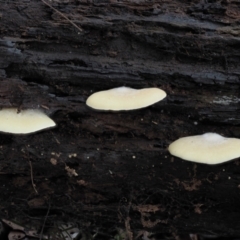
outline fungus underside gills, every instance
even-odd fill
[[[11,133],[16,134],[26,134],[38,131],[44,129],[56,126],[55,122],[51,119],[45,114],[41,111],[36,109],[32,109],[22,110],[19,113],[17,108],[5,108],[1,110],[0,111],[0,131],[3,132]]]
[[[218,134],[214,133],[206,133],[202,135],[184,137],[179,139],[170,144],[168,149],[171,154],[182,159],[194,162],[209,164],[217,164],[232,160],[236,158],[240,157],[240,139],[234,138],[226,138]]]
[[[160,101],[166,97],[166,92],[158,88],[135,89],[127,87],[121,87],[108,90],[97,92],[93,94],[87,99],[86,104],[90,107],[97,110],[110,110],[114,111],[131,110],[143,108],[151,105]]]

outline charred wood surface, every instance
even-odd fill
[[[118,229],[124,229],[129,239],[141,238],[143,231],[154,232],[156,240],[168,236],[176,237],[189,232],[233,236],[240,235],[239,221],[240,183],[239,159],[216,167],[183,161],[170,155],[167,150],[168,145],[179,137],[214,132],[230,137],[240,137],[240,6],[239,1],[180,1],[176,0],[150,1],[54,1],[46,2],[76,24],[77,28],[42,1],[37,0],[0,1],[0,107],[41,108],[57,122],[57,128],[25,136],[0,134],[0,183],[2,217],[26,223],[29,219],[40,229],[51,202],[45,229],[50,228],[56,220],[71,220],[79,223],[82,229],[98,230],[107,234],[104,239],[114,238]],[[169,94],[165,100],[145,109],[129,112],[96,112],[86,107],[85,102],[90,93],[124,85],[135,88],[160,87]]]

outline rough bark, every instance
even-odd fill
[[[57,12],[39,0],[1,1],[0,38],[0,107],[41,108],[57,122],[57,128],[25,136],[4,134],[0,136],[0,184],[2,217],[15,220],[23,224],[31,220],[31,226],[41,230],[45,218],[44,233],[51,229],[55,221],[69,221],[77,223],[84,233],[92,234],[98,230],[98,239],[111,239],[125,233],[128,239],[140,239],[148,233],[153,233],[151,239],[161,239],[167,236],[174,238],[190,233],[231,236],[240,236],[239,222],[240,178],[239,159],[222,165],[210,166],[186,162],[171,156],[167,150],[168,144],[180,137],[208,132],[214,132],[231,137],[240,137],[240,67],[240,31],[238,26],[240,19],[240,1],[186,1],[171,0],[155,1],[72,1],[57,1],[47,2],[81,28],[81,32]],[[165,90],[168,96],[165,100],[145,109],[129,112],[95,112],[85,106],[86,98],[93,92],[123,85],[137,88],[157,86]],[[78,176],[73,176],[66,170],[66,166],[75,170]],[[33,189],[32,179],[38,193]],[[31,165],[33,175],[31,179]]]

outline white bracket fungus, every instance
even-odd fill
[[[214,133],[206,133],[202,135],[184,137],[179,139],[170,144],[169,149],[168,149],[171,154],[182,159],[194,162],[209,164],[217,164],[232,160],[236,158],[240,157],[240,139],[234,138],[226,138],[218,134]]]
[[[158,88],[147,88],[138,90],[127,87],[121,87],[108,90],[98,92],[93,94],[87,99],[86,104],[90,107],[97,110],[110,110],[114,111],[131,110],[143,108],[151,105],[165,98],[167,94],[162,90]]]
[[[1,110],[0,111],[0,131],[3,132],[11,133],[16,134],[26,134],[38,131],[44,129],[56,126],[55,122],[42,112],[39,110],[35,109],[21,110],[19,113],[17,108],[6,108]]]

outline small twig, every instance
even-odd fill
[[[43,232],[46,222],[47,218],[49,214],[50,208],[50,202],[49,200],[49,204],[47,213],[45,217],[41,231],[39,240],[42,240]]]
[[[36,188],[36,185],[34,184],[33,175],[32,164],[30,160],[29,159],[29,163],[31,172],[31,180],[34,191],[35,189],[36,194],[38,194],[38,192]]]
[[[53,10],[55,11],[69,22],[76,28],[81,32],[83,31],[82,28],[81,28],[78,26],[72,21],[62,13],[53,7],[48,3],[44,0],[41,0],[42,2]]]

